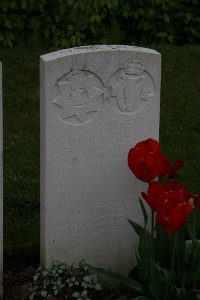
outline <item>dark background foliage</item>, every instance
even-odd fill
[[[27,42],[30,38],[44,43],[50,47],[55,48],[63,48],[77,46],[87,44],[99,44],[104,43],[115,44],[131,44],[170,43],[178,45],[189,43],[200,43],[200,1],[196,0],[122,0],[16,0],[0,0],[0,45],[11,47],[20,42]]]

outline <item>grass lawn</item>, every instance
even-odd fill
[[[42,49],[21,47],[14,49],[0,49],[0,60],[3,64],[4,138],[4,243],[6,263],[6,267],[20,257],[23,263],[31,263],[31,259],[37,264],[39,260],[39,55],[49,52]],[[160,138],[163,152],[168,153],[173,160],[180,158],[186,161],[185,165],[180,172],[178,179],[184,183],[195,193],[200,193],[199,179],[200,169],[200,65],[200,46],[189,46],[177,47],[165,45],[161,46],[155,45],[150,47],[159,51],[162,55],[162,72],[161,107]]]

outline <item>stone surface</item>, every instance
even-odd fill
[[[0,62],[0,296],[4,295],[3,294],[3,129],[2,110],[2,66]]]
[[[137,222],[142,222],[142,217],[138,199],[141,191],[146,189],[146,185],[138,181],[127,168],[127,156],[129,149],[141,140],[151,137],[157,139],[159,134],[160,78],[161,57],[159,53],[150,49],[128,46],[103,46],[90,46],[63,50],[41,56],[41,264],[48,266],[52,260],[58,259],[68,263],[77,262],[83,259],[95,266],[108,268],[115,271],[127,274],[135,263],[135,247],[137,240],[136,236],[126,219],[131,219]]]

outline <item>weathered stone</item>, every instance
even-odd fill
[[[154,50],[129,46],[90,46],[63,50],[41,56],[41,263],[47,266],[55,259],[68,263],[77,262],[83,259],[94,266],[103,267],[126,274],[130,271],[135,262],[135,246],[138,239],[126,219],[128,218],[141,223],[142,217],[138,199],[141,191],[146,189],[145,185],[134,178],[127,166],[127,156],[129,149],[141,140],[151,137],[157,139],[159,134],[160,78],[161,55]]]

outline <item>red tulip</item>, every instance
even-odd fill
[[[156,220],[161,226],[165,227],[168,232],[170,234],[179,229],[183,226],[186,221],[188,216],[192,209],[192,206],[188,204],[185,200],[184,194],[177,191],[170,191],[165,194],[165,198],[163,202],[163,204],[156,216]]]
[[[130,149],[128,156],[128,165],[131,170],[138,179],[145,182],[149,182],[153,180],[157,177],[158,177],[161,171],[162,167],[161,162],[160,151],[160,147],[159,143],[155,140],[151,139],[146,140],[139,143],[133,148]]]
[[[142,195],[144,199],[148,204],[152,210],[152,211],[156,212],[160,210],[163,204],[163,202],[165,198],[165,194],[167,191],[166,187],[162,184],[155,181],[153,183],[152,181],[148,189],[147,194],[146,194],[142,192]]]
[[[159,142],[150,138],[139,143],[133,148],[131,148],[128,154],[128,165],[131,170],[138,179],[145,182],[149,182],[153,181],[157,177],[174,177],[179,169],[184,163],[182,160],[177,160],[174,165],[171,165],[169,158],[165,155],[161,154]]]
[[[175,176],[177,172],[184,163],[182,160],[177,160],[173,166],[168,157],[160,152],[160,146],[158,141],[157,141],[150,138],[146,140],[138,143],[134,148],[130,149],[128,156],[128,166],[137,178],[145,182],[149,182],[150,185],[146,193],[142,193],[143,198],[154,212],[156,212],[156,219],[159,224],[167,229],[170,234],[182,227],[186,221],[189,214],[195,206],[200,206],[200,196],[193,196],[184,185],[174,182],[170,182],[166,185],[153,181],[156,177],[166,177],[170,178]]]
[[[185,203],[181,204],[176,205],[172,212],[171,216],[171,220],[174,228],[174,231],[179,229],[180,228],[184,225],[186,221],[188,216],[193,208],[189,204]]]
[[[186,202],[190,197],[193,197],[193,194],[182,184],[177,182],[171,181],[166,184],[166,187],[168,191],[175,191],[181,194]]]

